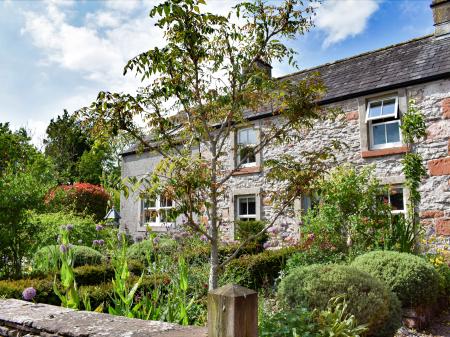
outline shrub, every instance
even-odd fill
[[[234,224],[236,224],[236,239],[242,242],[246,240],[251,236],[256,234],[263,230],[265,226],[265,223],[261,221],[238,221]],[[265,243],[268,239],[268,234],[265,232],[256,239],[251,241],[261,245]]]
[[[107,204],[110,198],[108,193],[100,186],[87,183],[76,183],[72,185],[61,185],[50,191],[46,197],[46,203],[49,209],[53,211],[72,211],[78,213],[82,213],[94,216],[95,220],[101,220],[105,216],[107,209]]]
[[[389,206],[379,197],[387,193],[374,176],[372,167],[366,167],[360,170],[348,165],[335,168],[326,178],[316,184],[319,202],[304,216],[304,225],[301,230],[305,235],[305,239],[314,238],[309,244],[319,249],[326,250],[333,250],[349,254],[370,250],[383,245],[384,241],[390,230],[391,219]]]
[[[296,250],[296,248],[291,247],[277,250],[268,250],[258,254],[252,255],[243,255],[238,258],[233,260],[225,267],[225,271],[221,276],[221,284],[234,283],[253,289],[259,289],[264,286],[272,286],[279,275],[280,271],[284,268],[287,260]]]
[[[0,297],[22,299],[22,293],[25,288],[32,287],[36,289],[36,296],[33,300],[40,303],[46,303],[56,305],[60,305],[60,301],[58,297],[53,293],[53,277],[46,277],[44,278],[28,278],[16,280],[0,280]]]
[[[54,245],[57,241],[61,225],[71,224],[73,227],[70,234],[72,242],[84,245],[91,245],[93,240],[96,239],[95,222],[92,216],[80,216],[70,212],[57,212],[55,213],[33,214],[31,217],[31,221],[37,225],[39,229],[35,234],[39,244],[39,247],[50,245]]]
[[[152,241],[148,239],[138,242],[133,244],[128,248],[127,253],[128,258],[132,260],[139,261],[145,265],[148,263],[147,259],[149,256],[152,260],[152,254],[150,254],[154,249],[154,245]],[[161,238],[159,241],[157,246],[158,252],[169,255],[172,255],[176,251],[177,245],[176,241],[172,239],[166,238]]]
[[[59,246],[54,245],[43,247],[36,252],[32,261],[32,265],[34,272],[43,272],[56,271],[57,267],[58,260],[54,258],[56,253],[56,257],[60,255]],[[71,249],[73,250],[74,262],[74,267],[82,266],[87,265],[97,265],[101,264],[104,260],[104,256],[97,251],[89,247],[83,246],[73,246]]]
[[[392,301],[393,296],[384,284],[368,274],[352,267],[341,265],[312,265],[295,269],[281,281],[277,295],[288,310],[300,307],[322,310],[326,309],[329,299],[343,294],[348,304],[348,314],[355,316],[359,324],[367,324],[369,336],[392,336],[401,321],[393,322],[389,321],[398,309],[398,302]],[[391,331],[387,331],[389,322]]]
[[[434,267],[421,258],[412,254],[389,251],[374,251],[358,257],[353,261],[352,266],[368,273],[385,283],[398,297],[404,307],[420,305],[430,305],[435,304],[439,290],[439,277]]]
[[[273,312],[272,308],[267,312],[261,309],[259,320],[259,336],[264,337],[292,337],[294,328],[298,336],[317,336],[316,332],[318,329],[317,324],[315,323],[311,312],[303,308],[298,308],[293,310]]]
[[[289,271],[301,266],[304,266],[314,264],[319,264],[340,263],[346,261],[346,255],[340,252],[318,249],[309,249],[294,253],[288,260],[286,264],[286,272],[289,273]]]

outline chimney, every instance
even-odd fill
[[[272,67],[269,63],[258,57],[255,61],[255,63],[254,63],[256,68],[261,70],[265,73],[266,73],[269,78],[273,77],[272,76]]]
[[[445,37],[450,37],[450,0],[432,0],[432,4],[430,6],[433,12],[433,16],[435,29],[435,36],[440,38]]]

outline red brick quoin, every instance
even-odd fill
[[[420,217],[423,218],[439,218],[444,216],[444,211],[438,210],[429,210],[421,212],[420,213]]]
[[[438,219],[436,222],[436,232],[438,235],[449,236],[450,236],[450,219]]]
[[[428,163],[428,168],[432,176],[435,176],[450,175],[450,156],[446,156],[448,157],[432,160],[431,159]]]

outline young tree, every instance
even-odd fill
[[[204,13],[199,9],[204,0],[169,0],[151,9],[151,17],[159,16],[156,26],[164,30],[167,44],[161,48],[156,47],[133,58],[125,65],[124,73],[133,71],[144,79],[152,79],[152,84],[142,89],[135,95],[100,92],[97,101],[80,112],[98,135],[124,132],[136,138],[145,150],[155,151],[161,155],[161,161],[155,170],[138,183],[146,187],[144,193],[148,195],[161,194],[175,201],[173,216],[183,215],[187,227],[205,237],[211,244],[209,289],[218,287],[218,273],[238,252],[219,262],[218,250],[220,229],[225,220],[219,210],[219,203],[229,194],[228,182],[235,172],[240,169],[248,156],[256,154],[267,146],[275,144],[282,146],[303,140],[306,130],[319,120],[329,117],[331,111],[323,111],[317,103],[326,90],[317,76],[310,76],[296,81],[273,79],[261,63],[286,60],[293,66],[295,52],[281,41],[295,38],[310,29],[313,7],[298,0],[287,0],[270,4],[262,0],[240,3],[226,16]],[[299,157],[285,154],[264,161],[268,179],[276,179],[286,187],[271,194],[275,211],[260,234],[272,226],[299,195],[307,190],[311,181],[324,170],[331,151],[331,146],[311,152],[304,151]],[[240,160],[232,167],[227,165],[229,157],[227,146],[235,128],[247,124],[249,119],[261,113],[261,109],[274,118],[265,119],[263,131],[256,145],[241,152]],[[135,116],[141,116],[146,123],[152,137],[135,123]]]

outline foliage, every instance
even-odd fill
[[[408,230],[411,244],[401,251],[407,252],[411,252],[415,250],[419,233],[420,235],[419,220],[417,213],[417,208],[421,199],[419,189],[421,179],[426,176],[426,171],[423,165],[423,158],[419,153],[415,152],[414,143],[426,136],[426,126],[424,117],[417,107],[414,100],[409,100],[408,111],[402,115],[400,128],[402,132],[402,138],[409,148],[403,159],[403,167],[402,171],[405,176],[405,186],[409,189],[408,212],[408,217],[405,226]]]
[[[71,240],[79,245],[89,246],[92,245],[93,240],[96,239],[95,222],[92,216],[86,215],[81,216],[72,212],[60,211],[53,213],[34,213],[31,215],[30,222],[34,223],[39,229],[36,234],[40,247],[51,245],[57,241],[61,224],[70,224],[74,227],[71,233]]]
[[[253,289],[259,289],[264,286],[269,287],[273,286],[275,281],[284,267],[288,259],[297,249],[292,247],[290,248],[284,248],[277,250],[267,250],[261,253],[254,255],[244,255],[235,260],[231,261],[221,276],[221,284],[233,283]]]
[[[348,314],[348,304],[345,299],[345,296],[338,296],[330,299],[326,309],[319,312],[317,312],[320,335],[324,337],[359,337],[367,331],[367,327],[364,325],[359,325],[354,315]]]
[[[269,311],[265,308],[259,312],[259,336],[264,337],[289,337],[293,336],[293,330],[300,336],[308,337],[319,336],[317,332],[318,328],[316,323],[313,318],[312,312],[302,308],[298,308],[291,310],[284,310],[273,312],[271,307]]]
[[[385,238],[390,229],[391,217],[389,205],[385,204],[381,197],[386,191],[380,184],[373,174],[373,168],[367,167],[358,170],[352,166],[346,165],[334,168],[327,177],[317,183],[316,189],[320,203],[305,215],[301,230],[304,234],[303,239],[304,243],[309,245],[310,249],[331,251],[338,253],[353,254],[382,246]]]
[[[271,78],[265,70],[258,66],[262,61],[266,62],[287,60],[289,64],[294,65],[294,51],[282,42],[302,34],[310,28],[314,8],[310,3],[294,0],[272,3],[261,1],[238,3],[227,16],[202,12],[203,0],[169,0],[152,8],[150,15],[157,18],[156,26],[163,30],[167,44],[144,52],[129,61],[123,72],[134,72],[144,79],[153,78],[150,85],[138,91],[137,95],[101,92],[90,107],[80,109],[79,113],[98,138],[123,133],[133,136],[139,143],[139,148],[157,152],[163,158],[151,174],[140,179],[129,179],[128,183],[143,196],[162,195],[175,201],[172,216],[185,215],[185,226],[205,237],[211,247],[209,288],[217,288],[218,272],[238,254],[234,253],[219,263],[219,227],[223,220],[218,209],[219,201],[228,194],[227,183],[235,171],[241,168],[245,157],[233,167],[224,167],[230,161],[224,147],[236,127],[249,125],[246,118],[256,114],[261,105],[272,109],[279,119],[267,122],[259,140],[253,149],[255,155],[264,147],[274,143],[283,144],[300,141],[316,121],[330,117],[334,111],[325,111],[317,103],[326,91],[318,76],[313,75],[296,82]],[[305,151],[297,156],[284,155],[265,161],[270,172],[267,178],[284,182],[285,189],[271,192],[274,205],[274,215],[266,227],[270,227],[282,214],[291,202],[307,189],[313,179],[324,172],[329,165],[330,153],[337,143],[331,141],[329,146],[309,152]],[[139,115],[150,129],[152,137],[147,137],[148,131],[136,124],[134,117]],[[198,147],[203,151],[200,157],[197,151]]]
[[[46,197],[46,203],[49,209],[54,212],[63,211],[76,212],[74,213],[92,215],[97,222],[102,219],[106,215],[109,198],[109,194],[100,186],[94,185],[87,183],[76,183],[72,185],[61,185],[51,190]]]
[[[77,163],[85,151],[89,151],[92,144],[88,131],[82,127],[81,123],[77,120],[75,115],[70,115],[65,109],[63,115],[51,120],[46,131],[48,137],[44,140],[46,156],[52,159],[55,164],[55,174],[59,183],[62,184],[74,183],[78,179]]]
[[[58,261],[61,254],[59,245],[49,245],[41,248],[34,254],[32,262],[32,270],[39,273],[54,272],[59,268]],[[89,265],[100,265],[104,260],[104,256],[99,252],[89,247],[83,246],[72,245],[71,250],[73,257],[73,261],[74,267]]]
[[[149,254],[153,262],[155,258],[152,253],[154,252],[154,243],[150,239],[146,239],[139,242],[137,242],[128,247],[127,254],[129,260],[139,261],[143,264],[147,265]],[[177,244],[175,240],[170,238],[160,238],[158,244],[158,252],[172,256],[175,255],[177,248]]]
[[[9,129],[9,125],[0,123],[0,149],[1,153],[0,162],[0,253],[2,260],[0,267],[0,276],[17,276],[21,275],[23,260],[29,259],[34,249],[39,243],[36,234],[38,230],[35,224],[30,221],[30,212],[41,208],[45,193],[53,183],[51,163],[33,147],[25,130],[13,132]]]
[[[392,217],[391,231],[389,233],[386,238],[384,248],[388,250],[394,250],[402,252],[413,252],[415,248],[416,244],[417,229],[415,225],[401,214],[397,214]]]
[[[392,322],[392,317],[398,313],[398,301],[394,300],[386,286],[368,274],[352,267],[341,265],[312,265],[294,269],[286,277],[282,279],[278,291],[278,296],[287,308],[294,308],[303,307],[321,310],[325,309],[330,299],[337,296],[344,295],[348,305],[348,314],[354,315],[358,322],[368,326],[368,336],[392,336],[401,321]],[[392,330],[387,332],[387,324]]]
[[[420,305],[433,305],[436,301],[439,290],[439,278],[438,274],[431,264],[428,263],[421,258],[412,254],[388,251],[377,251],[365,254],[356,258],[352,264],[352,266],[370,274],[385,283],[398,297],[404,307]]]
[[[257,237],[257,238],[252,240],[251,237],[254,236],[263,230],[266,225],[264,221],[235,221],[235,226],[236,234],[235,232],[236,239],[242,242],[255,242],[262,245],[268,240],[268,234],[265,232]]]
[[[286,272],[288,273],[292,270],[298,267],[303,266],[315,264],[326,264],[341,263],[346,261],[346,255],[340,252],[319,249],[315,249],[315,247],[311,247],[304,250],[295,253],[287,260],[286,267]]]

